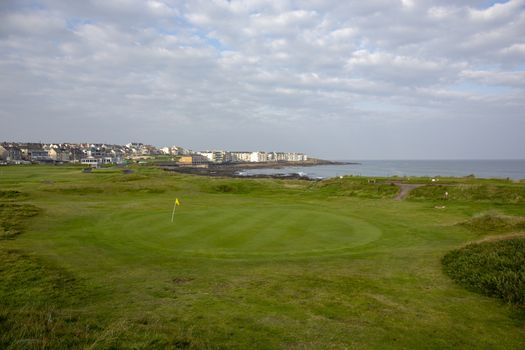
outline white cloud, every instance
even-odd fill
[[[525,0],[511,0],[504,3],[496,3],[488,8],[484,9],[480,9],[470,8],[469,13],[470,18],[476,21],[498,21],[505,20],[511,17],[521,10],[522,10],[525,3]]]
[[[484,84],[491,85],[497,85],[511,87],[518,87],[525,88],[525,71],[508,71],[504,72],[498,71],[480,71],[466,70],[461,72],[461,76]]]
[[[229,134],[228,127],[242,127],[243,132],[254,137],[258,130],[276,130],[276,125],[291,132],[299,125],[306,134],[314,133],[319,122],[337,134],[353,123],[373,123],[415,120],[450,120],[452,115],[468,118],[482,117],[490,120],[492,113],[520,120],[525,104],[523,61],[525,57],[525,20],[524,1],[509,1],[483,7],[485,1],[394,1],[382,0],[351,2],[331,0],[280,1],[170,0],[101,0],[81,1],[38,0],[34,1],[9,1],[0,5],[0,73],[6,83],[0,88],[0,116],[16,115],[28,124],[43,119],[86,127],[65,130],[62,135],[87,129],[85,139],[97,134],[87,121],[115,124],[127,139],[142,135],[157,143],[169,143],[172,137],[187,137],[188,142],[196,138],[175,130],[182,124],[214,136],[213,129]],[[10,129],[1,131],[0,138],[23,133],[26,128],[10,122]],[[31,132],[35,135],[45,131],[59,133],[42,125]]]

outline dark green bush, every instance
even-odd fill
[[[445,273],[458,283],[470,290],[501,299],[509,303],[525,308],[525,237],[485,242],[468,245],[460,249],[450,252],[443,257],[442,261]]]

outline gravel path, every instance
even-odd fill
[[[393,183],[400,188],[400,190],[398,194],[395,198],[395,200],[401,200],[405,199],[412,190],[419,187],[424,186],[424,184],[409,184],[397,183]]]

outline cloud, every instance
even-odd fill
[[[462,77],[476,81],[482,84],[491,85],[497,85],[501,86],[521,88],[525,88],[525,71],[512,71],[508,72],[488,71],[475,71],[467,70],[460,73]]]
[[[522,124],[525,97],[523,72],[525,21],[524,1],[509,1],[485,5],[485,1],[393,1],[381,0],[354,2],[317,0],[291,1],[194,0],[190,1],[93,0],[87,1],[4,1],[0,6],[0,73],[5,83],[0,87],[0,118],[13,121],[0,132],[0,138],[45,139],[83,139],[125,142],[133,138],[157,144],[181,143],[196,148],[230,144],[251,148],[250,139],[259,147],[284,149],[302,142],[309,148],[307,135],[313,135],[322,124],[323,134],[333,133],[341,145],[341,154],[348,148],[366,149],[366,143],[346,139],[345,132],[360,125],[365,131],[386,123],[407,137],[406,124],[420,121],[452,123],[453,117],[460,118],[462,125],[479,117],[495,124],[506,118],[517,127]],[[332,154],[335,140],[319,145],[322,155]],[[301,142],[289,140],[295,132],[302,134]],[[501,153],[510,152],[502,139]],[[388,158],[388,143],[383,148]]]
[[[504,21],[508,19],[513,17],[516,13],[523,9],[525,2],[524,0],[511,0],[504,3],[495,3],[491,6],[487,8],[483,9],[469,8],[468,12],[471,19],[475,21],[482,21],[486,22],[497,21]]]

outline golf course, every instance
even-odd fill
[[[78,166],[29,165],[0,167],[0,349],[525,349],[525,180],[458,178],[370,178],[348,176],[322,180],[243,179],[189,175],[166,171],[151,165],[95,169],[88,173]],[[403,183],[410,189],[400,197]]]

